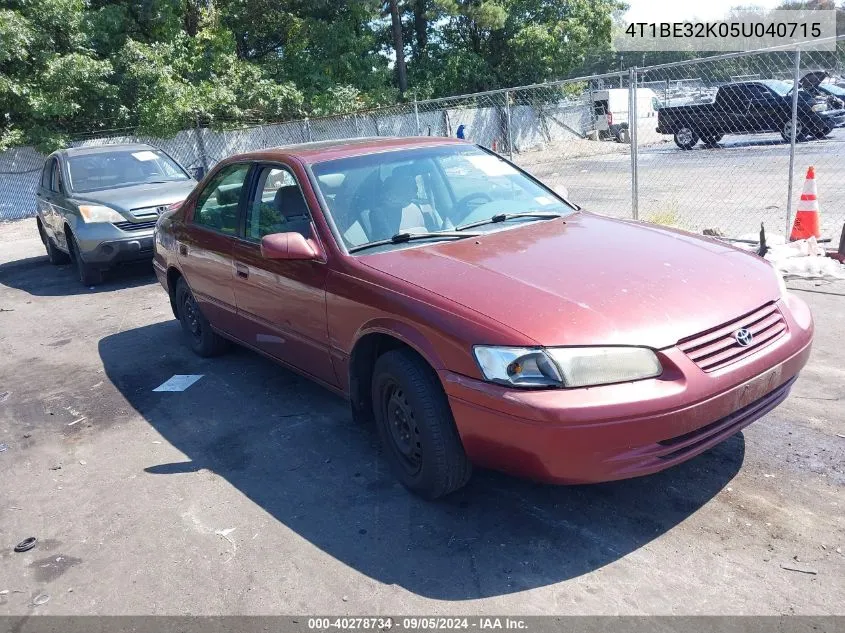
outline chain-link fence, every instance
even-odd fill
[[[200,124],[169,139],[113,134],[77,139],[72,146],[144,141],[164,149],[187,167],[208,169],[228,155],[257,149],[313,141],[376,136],[461,136],[499,152],[551,185],[565,187],[572,199],[590,211],[677,226],[695,231],[712,228],[734,237],[758,231],[762,221],[770,232],[783,233],[794,214],[807,166],[816,167],[822,212],[822,233],[837,238],[845,216],[845,127],[845,82],[845,38],[839,37],[836,52],[802,51],[782,48],[718,56],[543,84],[404,104],[346,115],[224,129],[226,122],[217,122],[214,130]],[[0,154],[0,220],[34,215],[33,194],[44,158],[32,149],[20,148]],[[791,90],[796,78],[803,90]]]

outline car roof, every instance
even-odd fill
[[[66,156],[71,157],[81,155],[88,155],[102,153],[109,153],[115,151],[129,151],[152,150],[159,149],[150,145],[142,143],[129,143],[125,144],[108,144],[92,146],[74,147],[64,149],[58,151]]]
[[[443,137],[367,137],[313,142],[289,145],[241,154],[231,157],[227,161],[250,160],[260,161],[277,159],[282,156],[293,156],[306,163],[312,164],[336,159],[382,152],[423,147],[453,145],[459,144],[472,145],[466,141]]]

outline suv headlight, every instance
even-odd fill
[[[655,353],[648,348],[634,347],[576,347],[530,348],[475,346],[473,352],[484,377],[489,381],[525,388],[558,387],[580,387],[638,380],[659,376],[662,372],[662,367]]]
[[[117,211],[108,207],[100,205],[80,205],[79,210],[84,222],[88,223],[103,222],[122,222],[127,220]]]
[[[818,103],[811,106],[811,110],[815,112],[822,112],[826,110],[827,110],[827,105],[823,103]]]

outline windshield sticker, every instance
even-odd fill
[[[154,152],[150,151],[141,151],[132,153],[132,156],[139,161],[147,161],[156,160],[158,157]]]
[[[547,205],[554,204],[555,201],[547,197],[543,196],[539,196],[534,198],[535,202],[536,202],[541,205]]]
[[[491,155],[475,155],[466,157],[472,164],[476,168],[488,176],[493,177],[505,176],[517,174],[517,171],[513,167]]]

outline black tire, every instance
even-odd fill
[[[832,128],[823,128],[814,131],[813,136],[817,139],[823,139],[830,135],[832,131]]]
[[[229,342],[214,332],[210,324],[201,311],[193,295],[184,279],[180,278],[176,283],[175,295],[178,317],[193,352],[202,357],[212,357],[220,355],[227,350]]]
[[[683,127],[674,134],[674,141],[679,148],[683,150],[690,150],[695,146],[699,139],[698,133],[688,127]]]
[[[60,250],[47,235],[39,219],[37,223],[40,238],[45,247],[49,262],[54,265],[68,264],[70,258],[69,258],[68,254]]]
[[[379,435],[392,470],[401,483],[407,488],[425,499],[434,500],[464,486],[470,478],[472,469],[462,446],[446,396],[434,370],[411,350],[399,349],[387,352],[378,358],[375,365],[371,387],[374,416]]]
[[[81,283],[86,286],[94,286],[103,283],[103,272],[101,268],[85,262],[81,254],[75,236],[69,235],[67,240],[70,252],[70,257],[76,268],[78,277]]]
[[[807,138],[807,131],[805,126],[802,121],[798,120],[796,122],[796,133],[795,137],[797,143]],[[780,133],[783,139],[787,142],[791,142],[791,119],[784,122],[780,130]]]

